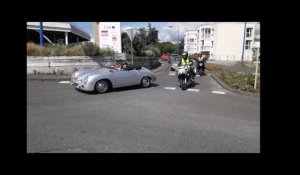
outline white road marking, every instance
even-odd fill
[[[174,76],[175,74],[175,72],[170,72],[169,75]]]
[[[217,94],[227,94],[225,92],[219,91],[212,91],[212,93]]]
[[[199,92],[201,90],[197,89],[187,89],[187,91]]]
[[[196,76],[200,77],[200,75],[198,73]]]
[[[177,88],[175,87],[164,87],[164,89],[169,90],[175,90]]]
[[[57,83],[70,84],[70,81],[61,81]]]

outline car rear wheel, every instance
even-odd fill
[[[108,92],[109,88],[109,85],[107,81],[103,80],[100,80],[96,82],[95,87],[95,91],[101,94],[104,93]]]
[[[151,83],[151,79],[148,77],[144,77],[141,82],[141,85],[144,89],[145,88],[149,87]]]

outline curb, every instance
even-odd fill
[[[246,92],[240,91],[236,89],[234,89],[225,84],[223,81],[218,78],[211,72],[209,72],[209,75],[221,86],[227,90],[237,94],[247,95],[249,96],[260,97],[260,94],[253,93],[249,92]]]

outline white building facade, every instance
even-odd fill
[[[198,31],[196,30],[189,30],[191,31],[186,31],[184,35],[184,51],[188,51],[188,53],[196,53],[198,49]]]
[[[193,34],[191,38],[190,31],[187,31],[184,36],[184,42],[185,40],[184,47],[184,51],[188,51],[191,54],[200,52],[206,55],[210,59],[219,60],[234,61],[238,61],[242,59],[243,45],[244,47],[244,61],[252,61],[253,57],[253,51],[252,51],[254,40],[254,33],[256,22],[246,22],[245,44],[244,41],[244,37],[245,23],[241,22],[219,22],[212,24],[205,24],[201,25],[197,28],[197,32],[193,31],[193,33],[197,33],[197,37],[196,41],[197,49],[195,50],[188,49],[189,44],[189,40],[195,36]]]

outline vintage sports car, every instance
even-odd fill
[[[145,88],[149,87],[153,81],[156,81],[156,76],[148,69],[144,67],[139,66],[135,67],[128,65],[118,65],[113,65],[107,66],[104,68],[96,68],[79,70],[73,73],[71,79],[71,85],[76,89],[84,91],[94,91],[100,93],[105,93],[114,88],[128,86],[136,85],[140,85]]]

